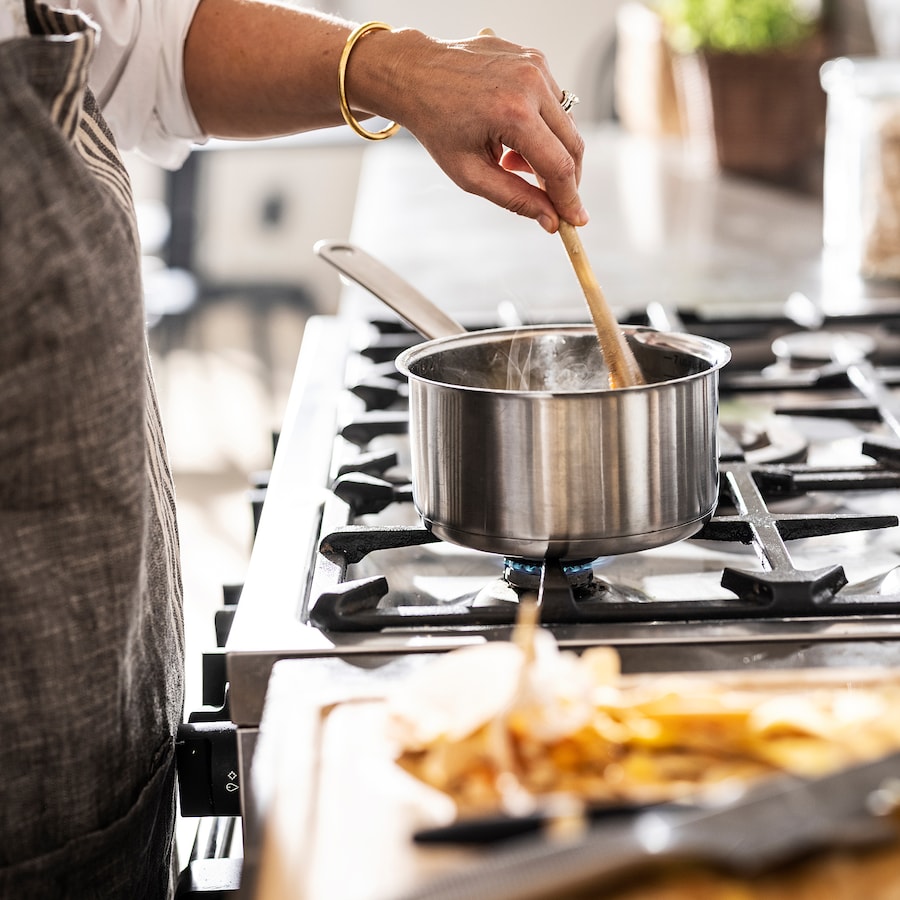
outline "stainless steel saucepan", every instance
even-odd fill
[[[337,242],[319,242],[316,252],[348,277],[377,295],[428,340],[401,353],[396,365],[409,379],[410,433],[414,503],[426,526],[441,538],[466,547],[516,558],[582,560],[648,549],[693,536],[713,514],[718,494],[718,373],[731,357],[728,346],[703,337],[622,326],[647,384],[612,391],[592,325],[543,325],[468,332],[396,275],[355,246]]]

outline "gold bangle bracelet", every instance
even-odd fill
[[[395,134],[401,127],[398,123],[392,122],[384,128],[376,132],[368,131],[356,120],[348,104],[346,93],[346,71],[351,52],[359,39],[368,33],[375,30],[384,30],[391,31],[391,27],[384,23],[376,21],[370,21],[360,26],[349,35],[343,49],[338,68],[340,109],[345,122],[360,136],[369,140],[383,140]]]

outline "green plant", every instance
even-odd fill
[[[658,0],[656,5],[665,25],[669,43],[678,52],[690,52],[701,49],[740,53],[751,53],[776,48],[785,48],[799,43],[812,35],[820,25],[823,13],[821,0]]]

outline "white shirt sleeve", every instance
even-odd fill
[[[206,141],[191,108],[184,85],[183,50],[188,30],[199,0],[65,0],[65,4],[90,16],[102,29],[91,73],[91,86],[121,149],[138,152],[165,168],[177,168],[187,156],[192,145]]]

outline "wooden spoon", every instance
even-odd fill
[[[596,329],[601,351],[609,369],[609,381],[612,388],[628,387],[645,383],[639,366],[611,310],[590,264],[575,226],[560,220],[559,232],[584,294]]]

